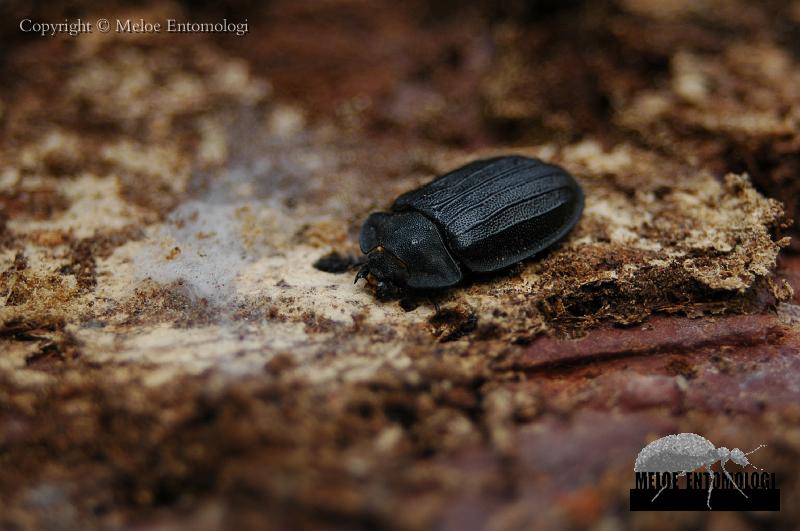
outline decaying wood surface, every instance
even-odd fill
[[[88,34],[69,39],[4,34],[0,84],[0,527],[14,529],[159,528],[222,529],[391,529],[664,528],[661,514],[628,512],[634,457],[647,442],[667,433],[692,430],[733,449],[768,445],[753,462],[779,473],[785,502],[797,494],[800,446],[800,298],[800,260],[790,251],[798,212],[800,92],[800,2],[630,0],[438,7],[338,1],[315,4],[278,2],[260,11],[247,2],[233,3],[226,16],[248,13],[252,32],[244,37],[197,34],[158,35]],[[572,235],[545,255],[458,288],[397,301],[377,301],[370,286],[352,285],[360,222],[400,193],[473,158],[513,152],[545,158],[576,174],[586,192],[586,212]],[[780,514],[684,513],[669,528],[793,526],[799,510],[787,502]],[[174,4],[106,6],[118,17],[150,19],[225,16]],[[32,15],[54,20],[69,16],[57,2]],[[13,2],[2,8],[10,21],[29,15]],[[335,252],[326,270],[312,265]]]

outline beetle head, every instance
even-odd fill
[[[736,448],[730,452],[730,459],[735,463],[741,466],[745,466],[750,464],[747,458],[742,450]]]
[[[407,269],[405,264],[381,246],[379,246],[368,253],[367,263],[363,265],[356,275],[355,282],[362,278],[367,279],[371,274],[376,280],[377,297],[381,299],[391,298],[398,296],[407,282]]]
[[[403,288],[442,288],[456,284],[462,277],[459,267],[449,252],[439,229],[435,224],[418,212],[400,212],[396,213],[372,213],[361,228],[360,243],[361,251],[368,255],[367,263],[356,276],[356,280],[372,275],[378,282],[378,295],[399,291]]]
[[[731,459],[736,463],[743,467],[749,465],[759,470],[764,470],[749,462],[746,456],[753,453],[758,450],[762,448],[767,445],[762,444],[750,451],[745,453],[739,449],[734,449],[731,453]]]

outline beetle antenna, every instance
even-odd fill
[[[764,447],[766,447],[766,444],[762,444],[752,450],[744,454],[745,456],[749,455],[758,450]]]

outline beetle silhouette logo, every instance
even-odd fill
[[[763,444],[746,453],[737,448],[732,451],[725,447],[716,448],[708,439],[694,433],[682,433],[665,436],[652,442],[646,446],[639,452],[634,465],[634,472],[677,473],[677,477],[684,476],[703,466],[710,472],[711,465],[718,462],[723,472],[737,490],[746,498],[749,498],[736,483],[725,467],[726,462],[731,461],[743,467],[752,466],[758,470],[763,470],[750,463],[747,456],[765,446]],[[710,478],[706,505],[711,509],[711,495],[714,484],[713,478]],[[669,486],[665,483],[652,499],[651,504]]]

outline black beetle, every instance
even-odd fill
[[[461,281],[466,273],[483,273],[499,270],[538,253],[564,237],[577,222],[583,210],[584,195],[576,180],[562,168],[534,159],[521,156],[504,156],[473,162],[439,177],[426,185],[406,193],[396,199],[389,213],[372,213],[361,228],[360,245],[362,252],[368,255],[367,261],[357,274],[355,280],[372,275],[378,281],[378,296],[390,294],[402,288],[423,289],[450,287]]]

